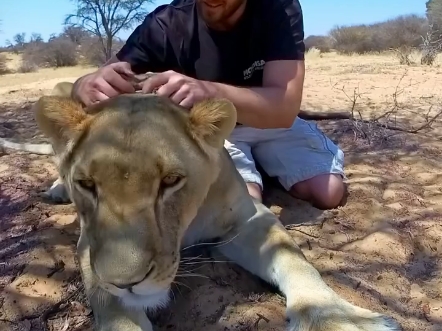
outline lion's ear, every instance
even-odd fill
[[[43,96],[34,104],[33,108],[37,124],[40,129],[51,141],[54,149],[57,154],[64,150],[68,143],[74,139],[83,130],[90,116],[82,108],[81,104],[68,97],[56,96]]]
[[[51,92],[51,95],[56,96],[67,97],[71,97],[71,95],[73,88],[74,84],[70,82],[60,82],[58,83],[57,83]]]
[[[236,125],[237,115],[236,109],[232,102],[226,99],[208,99],[195,104],[190,111],[189,124],[189,128],[193,136],[197,139],[201,139],[210,145],[217,148],[222,148],[224,145],[224,140],[228,138],[230,134]]]

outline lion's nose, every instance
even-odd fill
[[[116,284],[114,283],[113,285],[121,289],[126,289],[130,292],[132,293],[132,287],[142,282],[150,276],[151,276],[155,268],[155,266],[156,265],[152,264],[149,269],[148,271],[140,280],[133,282],[125,284]]]

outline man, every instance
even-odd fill
[[[238,125],[225,145],[241,175],[247,183],[250,195],[262,200],[262,179],[255,166],[255,159],[269,176],[277,177],[286,190],[296,197],[310,202],[319,209],[336,208],[343,199],[345,193],[343,165],[343,152],[313,124],[297,118],[300,108],[305,73],[303,17],[299,0],[175,0],[170,4],[160,6],[147,16],[142,24],[134,30],[120,51],[96,72],[81,78],[75,83],[74,96],[87,105],[124,93],[134,92],[134,88],[126,79],[132,75],[149,71],[160,73],[145,81],[142,91],[148,94],[157,88],[157,94],[169,97],[176,103],[188,108],[196,102],[209,97],[226,97],[234,103],[238,111]]]

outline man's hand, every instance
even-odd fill
[[[208,98],[214,97],[216,93],[216,86],[210,82],[198,80],[178,73],[174,71],[165,71],[167,72],[158,73],[146,80],[142,85],[142,93],[153,93],[156,89],[156,94],[170,98],[174,102],[186,108],[191,108],[195,103]]]
[[[134,84],[130,82],[130,79],[134,77],[134,73],[132,71],[129,63],[125,62],[116,62],[102,67],[95,72],[82,77],[75,82],[72,94],[72,96],[82,102],[86,107],[96,103],[124,93],[134,93],[135,89]]]

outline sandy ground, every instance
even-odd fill
[[[290,197],[274,185],[267,185],[266,202],[288,227],[308,258],[320,272],[331,287],[352,303],[396,317],[406,331],[442,331],[442,174],[441,121],[428,122],[440,109],[442,74],[440,67],[400,66],[392,55],[355,56],[320,55],[312,52],[307,59],[307,73],[303,107],[310,110],[353,110],[367,120],[390,112],[377,121],[383,125],[349,121],[324,121],[317,124],[345,151],[350,196],[345,207],[324,213]],[[0,330],[85,330],[90,330],[91,314],[82,292],[75,252],[78,229],[72,205],[51,205],[41,200],[39,195],[57,176],[50,158],[9,151],[0,156],[0,323]],[[284,300],[269,287],[238,267],[219,261],[193,265],[194,271],[205,276],[194,278],[175,289],[173,305],[153,317],[158,330],[196,331],[215,330],[284,330]],[[88,68],[45,69],[32,74],[12,74],[0,77],[0,136],[17,141],[47,141],[37,129],[30,110],[31,103],[39,96],[48,92],[58,81],[71,80],[94,69]],[[424,127],[416,133],[387,129],[386,126],[411,131]]]

